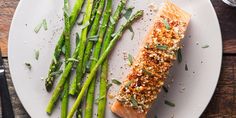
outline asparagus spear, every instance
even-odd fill
[[[107,48],[101,56],[92,70],[88,76],[78,96],[69,113],[67,117],[68,118],[72,118],[75,112],[75,111],[80,103],[83,97],[85,92],[89,86],[91,82],[96,74],[97,71],[99,67],[102,63],[107,57],[108,55],[111,51],[117,42],[118,40],[122,35],[126,28],[128,28],[134,20],[139,18],[143,15],[143,11],[142,10],[137,12],[134,15],[128,19],[126,23],[122,25],[118,32],[116,33],[114,37],[109,44]]]
[[[108,65],[108,59],[104,59],[106,60],[101,64],[102,68],[101,76],[100,79],[99,96],[106,96],[107,88],[106,90],[107,86],[107,81]],[[101,50],[101,53],[103,53],[108,46],[112,37],[111,36],[115,29],[115,24],[113,24],[111,23],[109,28],[106,34],[105,41],[103,42],[103,46]],[[102,118],[104,117],[106,102],[106,97],[103,99],[99,100],[98,107],[98,118]],[[121,7],[115,11],[115,13],[113,17],[112,17],[115,22],[117,22],[119,19],[120,14],[124,6],[124,5],[120,4]],[[123,4],[125,4],[126,1],[123,1]]]
[[[91,23],[94,21],[95,17],[96,14],[99,6],[100,0],[94,0],[94,3],[92,12],[90,20],[90,24]],[[90,27],[92,26],[91,24]],[[90,28],[89,27],[89,29],[90,29]]]
[[[61,35],[59,41],[58,41],[54,50],[53,58],[50,65],[49,69],[48,76],[46,79],[45,84],[46,90],[49,91],[51,90],[55,79],[55,77],[52,73],[57,71],[57,69],[58,71],[61,65],[60,61],[59,61],[63,45],[64,45],[64,31],[66,30],[64,30]],[[77,0],[71,13],[70,18],[70,29],[72,28],[76,20],[78,15],[81,10],[84,0]]]
[[[62,91],[65,81],[66,83],[67,77],[69,74],[74,63],[74,61],[68,61],[64,70],[62,76],[57,85],[54,91],[53,92],[52,96],[50,100],[46,109],[46,112],[49,114],[51,114],[53,108],[59,96],[61,91]],[[77,57],[78,52],[79,54],[79,49],[80,43],[79,41],[72,56],[73,59],[76,59]]]
[[[69,57],[70,59],[70,52],[71,48],[70,43],[70,31],[71,33],[70,25],[70,21],[69,14],[65,12],[69,12],[68,9],[69,11],[69,5],[68,0],[64,0],[64,22],[65,28],[64,32],[65,46],[65,66],[67,65],[67,61]],[[68,109],[69,93],[69,79],[67,79],[67,81],[65,83],[62,97],[61,108],[61,118],[66,118]],[[65,11],[66,9],[67,11]]]
[[[103,18],[102,25],[100,28],[98,40],[96,43],[94,50],[93,57],[93,61],[92,59],[90,70],[95,66],[96,62],[96,60],[98,60],[100,52],[102,41],[104,37],[104,35],[106,31],[107,25],[109,21],[110,13],[111,15],[112,5],[112,0],[108,0],[106,6],[106,7]],[[93,79],[93,80],[89,87],[87,95],[86,103],[85,114],[85,118],[92,118],[93,106],[94,97],[95,83],[95,79]]]
[[[69,93],[69,94],[73,95],[77,92],[78,88],[78,87],[82,79],[83,75],[82,74],[83,70],[82,66],[83,68],[83,61],[82,61],[84,56],[84,52],[87,38],[88,27],[85,27],[82,31],[81,40],[79,52],[78,57],[79,61],[80,60],[76,70],[76,77],[73,79]],[[90,0],[86,1],[88,2],[86,7],[86,11],[83,21],[83,25],[87,24],[88,23],[89,23],[92,12],[92,8],[94,0]]]

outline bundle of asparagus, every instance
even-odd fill
[[[65,66],[63,72],[59,81],[53,91],[52,96],[48,104],[46,111],[49,114],[51,114],[54,107],[60,96],[62,96],[61,109],[61,118],[71,118],[74,114],[77,109],[78,111],[77,117],[81,117],[81,101],[85,94],[86,96],[86,106],[84,114],[85,118],[92,118],[94,98],[95,88],[96,83],[95,76],[97,72],[99,67],[101,67],[100,85],[99,92],[99,96],[105,96],[104,98],[98,101],[98,117],[103,118],[105,113],[106,100],[107,84],[108,62],[107,56],[120,38],[125,30],[125,29],[129,28],[133,21],[141,17],[144,11],[138,11],[126,21],[126,23],[121,26],[118,32],[114,33],[114,31],[127,1],[128,0],[121,0],[113,15],[111,17],[112,5],[112,0],[87,0],[86,5],[86,11],[85,11],[81,28],[82,29],[81,38],[74,51],[72,55],[70,53],[71,49],[70,42],[70,37],[71,31],[84,4],[84,0],[77,0],[71,12],[69,12],[69,5],[68,0],[64,0],[64,25],[65,27],[55,48],[51,64],[49,68],[48,76],[45,82],[45,86],[47,91],[52,90],[55,78],[57,77],[53,73],[57,72],[61,68],[62,48],[65,47]],[[68,107],[69,94],[75,96],[73,95],[78,95],[76,100],[69,113],[67,115]],[[73,65],[76,66],[76,75],[70,86],[70,74],[72,70]],[[82,81],[85,75],[86,70],[90,71],[83,84]],[[99,24],[102,18],[102,25]],[[111,34],[115,34],[114,36]]]

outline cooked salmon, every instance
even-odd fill
[[[170,1],[166,0],[159,10],[153,24],[144,40],[140,50],[131,67],[131,70],[123,82],[117,95],[116,100],[111,107],[112,112],[123,118],[145,118],[148,111],[152,105],[156,100],[160,92],[162,87],[171,67],[176,59],[177,52],[180,48],[180,41],[184,38],[184,34],[187,28],[191,15],[180,8]]]

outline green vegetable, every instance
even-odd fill
[[[64,30],[61,35],[59,40],[58,41],[54,50],[53,56],[52,56],[53,58],[50,65],[48,75],[47,79],[46,77],[45,86],[47,91],[50,91],[54,83],[55,77],[51,76],[51,73],[58,70],[60,68],[61,64],[62,63],[56,63],[59,62],[62,51],[62,47],[64,46]],[[78,15],[79,15],[80,12],[83,4],[84,2],[84,0],[76,0],[75,4],[72,10],[69,19],[70,17],[70,30],[73,27]]]
[[[69,93],[69,94],[74,95],[78,92],[79,88],[79,87],[81,84],[81,80],[82,80],[84,68],[83,69],[84,65],[83,62],[85,47],[87,39],[88,27],[84,27],[82,30],[81,39],[79,49],[77,60],[78,59],[83,61],[79,61],[78,65],[76,69],[76,75],[72,82],[71,87]],[[87,0],[86,10],[84,14],[83,25],[84,26],[88,26],[89,24],[89,23],[91,16],[93,4],[94,0]]]
[[[43,19],[43,23],[42,23],[44,30],[47,30],[48,29],[47,24],[47,23],[46,19]]]
[[[43,24],[43,21],[41,21],[34,29],[35,33],[38,33],[40,30]]]
[[[96,104],[98,104],[100,100],[105,99],[105,96],[104,96],[97,98],[95,101]]]
[[[139,18],[143,15],[143,11],[139,11],[136,13],[123,25],[121,27],[119,30],[120,33],[115,36],[111,41],[107,48],[100,57],[98,61],[90,73],[85,81],[83,86],[76,100],[71,109],[67,118],[72,118],[75,112],[75,111],[78,107],[85,93],[91,82],[94,78],[99,67],[106,58],[113,48],[122,35],[126,28],[131,25],[131,24],[135,19]]]
[[[64,70],[57,70],[59,71],[52,72],[51,75],[52,76],[60,76],[63,71]]]
[[[129,7],[128,9],[127,7],[125,14],[124,12],[124,17],[128,20],[130,17],[134,8],[135,7]]]
[[[132,27],[130,27],[129,30],[132,34],[131,39],[132,41],[134,39],[134,35],[135,35]]]

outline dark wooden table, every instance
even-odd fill
[[[220,23],[223,41],[223,59],[221,73],[218,85],[214,94],[211,101],[204,112],[201,117],[204,118],[236,118],[236,8],[233,8],[226,5],[220,0],[211,0],[216,11]],[[12,83],[8,67],[7,56],[7,46],[8,34],[10,25],[14,12],[19,0],[0,0],[0,46],[3,50],[5,66],[7,67],[7,80],[9,85],[10,93],[13,104],[13,106],[16,117],[21,118],[25,118],[29,117],[27,113],[22,106],[22,105],[17,96]]]

